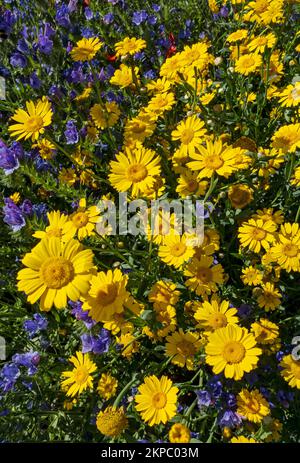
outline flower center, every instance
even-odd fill
[[[87,225],[89,219],[88,215],[84,212],[78,212],[72,217],[72,221],[76,228],[81,228]]]
[[[97,300],[102,306],[106,306],[114,302],[118,294],[117,287],[115,284],[106,284],[104,288],[98,291],[97,296]]]
[[[79,366],[74,373],[74,379],[76,383],[81,385],[82,384],[86,383],[87,379],[88,381],[89,373],[86,367],[82,366]]]
[[[229,341],[224,347],[223,352],[223,356],[224,358],[229,364],[233,364],[241,362],[244,358],[246,353],[245,348],[242,343],[241,343],[237,341]]]
[[[285,245],[284,244],[283,250],[284,254],[289,257],[296,257],[298,255],[299,249],[295,244],[290,243]]]
[[[146,128],[146,124],[143,122],[137,122],[133,124],[131,130],[135,133],[142,133],[144,132]]]
[[[249,68],[253,66],[254,64],[255,66],[255,60],[253,58],[249,57],[245,58],[243,62],[243,65],[245,68]]]
[[[94,52],[94,49],[91,47],[80,47],[80,54],[86,58],[87,58],[91,55],[90,54]]]
[[[148,174],[148,172],[145,166],[141,164],[134,164],[129,167],[127,171],[127,175],[128,179],[134,183],[136,183],[140,182],[146,178]]]
[[[184,356],[191,356],[195,354],[196,352],[196,350],[193,344],[187,341],[183,340],[177,344],[177,349],[178,353],[183,355]]]
[[[197,190],[198,186],[198,184],[196,180],[190,180],[187,185],[187,187],[188,191],[193,192]]]
[[[185,144],[188,144],[193,140],[194,136],[194,131],[192,129],[188,128],[187,128],[182,132],[181,137],[181,142]]]
[[[61,228],[55,227],[57,228],[53,228],[45,233],[48,235],[46,236],[51,237],[59,237],[59,239],[62,235],[62,231]]]
[[[255,240],[259,241],[263,240],[266,236],[266,231],[260,228],[253,228],[252,232],[252,236]]]
[[[204,283],[207,283],[212,280],[212,273],[210,269],[208,268],[204,268],[202,267],[198,269],[197,274],[197,279]]]
[[[254,398],[251,398],[247,404],[247,408],[253,413],[258,413],[260,410],[260,405],[258,401]]]
[[[28,119],[26,122],[26,127],[27,131],[34,132],[38,131],[43,128],[43,118],[40,116],[33,116],[29,118]]]
[[[42,279],[48,288],[59,289],[67,285],[74,277],[74,268],[72,263],[66,259],[62,257],[49,257],[42,265],[40,271],[40,275]]]
[[[167,402],[167,397],[165,393],[163,392],[158,392],[154,394],[152,398],[152,403],[153,407],[157,409],[161,409],[164,408]]]
[[[186,249],[186,245],[184,243],[180,242],[181,243],[177,243],[173,246],[172,246],[170,250],[172,255],[176,257],[182,256],[185,253]]]
[[[216,329],[227,326],[227,319],[225,315],[221,313],[216,313],[218,314],[213,314],[209,317],[208,322],[210,326],[214,329]]]
[[[214,155],[208,155],[206,159],[206,166],[211,169],[214,170],[216,170],[222,167],[224,163],[224,161],[220,156]]]

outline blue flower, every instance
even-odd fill
[[[46,35],[40,34],[38,37],[38,41],[37,45],[38,49],[40,52],[48,55],[51,53],[53,46],[53,41],[49,39]]]
[[[13,54],[10,59],[10,64],[14,67],[25,68],[27,65],[27,60],[25,56],[18,52],[17,52]]]
[[[5,206],[3,207],[4,217],[3,221],[8,225],[11,227],[13,232],[17,232],[18,231],[25,226],[25,220],[21,210],[20,209],[10,198],[5,198],[4,200]]]
[[[203,407],[209,407],[212,403],[212,399],[211,395],[208,391],[204,390],[198,390],[200,391],[196,391],[197,399],[197,404],[200,411]]]
[[[132,21],[133,23],[134,24],[138,26],[140,25],[147,20],[148,16],[147,12],[145,10],[141,10],[133,13]]]
[[[108,25],[112,23],[114,21],[114,17],[113,13],[107,13],[107,14],[103,16],[103,20],[104,24]]]
[[[231,410],[224,410],[226,411],[220,413],[218,416],[218,424],[222,427],[227,427],[232,428],[240,426],[242,423],[242,417],[237,413]]]
[[[8,175],[15,171],[19,166],[19,161],[13,150],[8,148],[2,140],[0,140],[0,166],[4,171],[5,175]]]
[[[33,320],[25,320],[23,324],[23,327],[27,334],[30,339],[34,337],[39,332],[47,329],[48,323],[47,319],[43,316],[37,313],[33,315]]]
[[[7,392],[13,389],[18,377],[20,376],[20,371],[18,367],[12,363],[8,363],[6,364],[5,364],[0,372],[0,388],[1,388],[3,392]]]
[[[69,304],[72,308],[71,312],[75,317],[78,320],[82,320],[85,324],[88,329],[90,329],[94,326],[96,322],[89,316],[88,311],[86,311],[82,310],[82,302],[78,301],[78,302],[69,301]]]
[[[101,330],[98,336],[93,336],[91,335],[92,334],[86,333],[81,336],[82,346],[82,352],[84,353],[91,352],[91,351],[95,354],[100,354],[108,352],[109,346],[111,341],[109,331],[105,329],[101,329]]]
[[[66,143],[69,144],[74,144],[78,143],[79,139],[79,136],[77,128],[74,120],[69,120],[66,125],[66,129],[64,133],[65,136],[67,141]]]

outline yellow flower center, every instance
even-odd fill
[[[138,134],[142,133],[146,130],[146,126],[147,127],[145,123],[140,121],[141,122],[136,122],[132,125],[131,129],[134,133],[138,133]]]
[[[193,192],[197,190],[198,186],[198,184],[196,180],[190,180],[187,185],[187,187],[188,191]]]
[[[290,243],[283,245],[283,252],[286,256],[291,257],[295,257],[297,256],[299,252],[299,247],[294,244]]]
[[[87,214],[84,212],[78,212],[72,217],[72,221],[76,228],[81,228],[87,225],[87,224],[89,220],[88,214]]]
[[[177,345],[177,349],[178,353],[186,357],[195,355],[196,351],[194,344],[188,341],[184,340],[181,340]]]
[[[220,156],[216,155],[208,155],[206,159],[206,164],[207,168],[214,170],[216,170],[222,167],[224,163],[224,161]]]
[[[129,167],[127,171],[127,177],[131,182],[136,183],[140,182],[146,178],[148,174],[147,168],[144,165],[140,164],[134,164]]]
[[[90,54],[94,53],[95,51],[93,47],[91,45],[90,47],[86,46],[87,47],[80,47],[78,51],[79,51],[81,56],[87,59],[88,57],[89,59]]]
[[[223,356],[227,363],[232,364],[233,364],[241,362],[244,358],[246,353],[245,348],[242,343],[241,343],[237,341],[229,341],[229,342],[225,344],[223,351]]]
[[[35,133],[43,128],[43,118],[40,116],[36,116],[29,117],[24,125],[26,126],[26,131]]]
[[[87,382],[89,375],[89,373],[86,367],[84,366],[79,366],[74,373],[74,380],[77,384],[81,385]]]
[[[111,283],[112,284],[106,284],[104,288],[98,291],[97,296],[97,300],[102,306],[106,306],[114,302],[117,296],[118,292],[117,286],[115,284]]]
[[[52,228],[48,231],[46,233],[48,237],[59,237],[59,239],[62,235],[62,231],[61,228],[57,227],[53,228]]]
[[[157,409],[161,409],[164,408],[167,402],[167,397],[165,393],[163,392],[158,392],[154,394],[152,398],[152,403],[153,407]]]
[[[188,144],[193,140],[194,136],[194,130],[190,129],[192,128],[187,128],[185,129],[184,129],[181,135],[181,142],[185,144]]]
[[[255,414],[259,412],[260,410],[260,405],[258,401],[258,400],[253,397],[254,398],[249,399],[249,401],[247,403],[247,408],[248,408],[250,412]]]
[[[255,60],[251,57],[245,57],[242,64],[244,68],[250,68],[255,65]]]
[[[263,240],[266,236],[266,231],[260,228],[255,228],[255,226],[252,230],[252,238],[258,241],[259,241]]]
[[[67,285],[74,277],[74,268],[72,263],[68,260],[62,257],[50,257],[43,263],[40,269],[40,275],[42,279],[48,288],[59,289]]]
[[[97,422],[96,422],[98,430],[103,434],[110,437],[115,437],[122,433],[127,426],[128,422],[126,417],[122,408],[118,409],[114,409],[113,407],[107,407],[104,412],[100,412],[97,418]]]
[[[161,99],[157,99],[156,102],[156,106],[159,108],[163,108],[163,107],[168,105],[168,100],[165,98],[159,98]]]
[[[179,257],[183,255],[185,253],[186,249],[186,245],[184,243],[180,242],[178,243],[177,243],[170,248],[170,254],[171,252],[172,256]]]
[[[227,319],[225,315],[221,313],[215,313],[210,316],[208,320],[209,326],[213,328],[214,329],[216,329],[227,326]]]
[[[212,273],[211,269],[203,267],[202,267],[198,269],[197,274],[197,279],[204,283],[207,283],[211,281],[212,279]]]

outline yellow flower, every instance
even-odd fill
[[[173,358],[170,362],[181,367],[185,367],[189,370],[194,370],[194,357],[197,353],[202,345],[202,341],[196,333],[190,332],[184,332],[180,327],[179,331],[175,332],[171,335],[166,338],[167,343],[166,346],[166,355]]]
[[[241,279],[245,285],[247,285],[252,286],[250,285],[256,286],[263,282],[263,276],[261,271],[256,268],[252,266],[248,266],[247,268],[243,269],[242,270],[243,275]]]
[[[103,399],[108,400],[113,397],[115,396],[118,385],[118,383],[117,379],[109,374],[103,373],[100,378],[98,383],[97,390],[99,394]]]
[[[281,302],[281,297],[282,297],[278,289],[275,288],[274,284],[268,282],[264,284],[263,285],[257,300],[259,306],[267,311],[276,309],[280,304]]]
[[[95,224],[99,221],[99,217],[100,211],[97,206],[91,206],[88,208],[86,208],[86,199],[81,199],[79,203],[79,207],[73,214],[69,216],[69,220],[67,221],[63,228],[63,233],[66,237],[66,239],[71,239],[77,234],[79,241],[87,237],[95,234]]]
[[[185,263],[190,260],[194,253],[194,247],[189,243],[190,239],[188,235],[184,234],[180,235],[173,233],[164,236],[163,244],[160,244],[158,254],[162,261],[176,268],[182,268]]]
[[[225,377],[239,380],[243,377],[245,372],[247,373],[256,368],[259,359],[258,356],[262,353],[261,349],[256,347],[256,342],[254,337],[246,328],[242,328],[236,325],[230,325],[230,324],[225,327],[217,329],[209,336],[208,343],[205,348],[206,352],[206,364],[213,366],[213,374],[218,374],[224,371]]]
[[[93,266],[93,254],[91,250],[85,248],[77,241],[71,240],[63,244],[59,238],[52,237],[47,240],[43,240],[34,247],[31,252],[26,254],[21,262],[27,267],[18,272],[18,291],[24,291],[28,296],[27,301],[33,305],[39,298],[41,310],[49,311],[54,304],[56,308],[64,308],[67,304],[67,297],[76,302],[80,297],[86,295],[89,289],[90,273]]]
[[[128,425],[128,421],[124,411],[123,407],[118,408],[110,406],[99,412],[97,416],[96,423],[97,429],[104,435],[108,437],[116,437],[120,435],[126,429]]]
[[[155,181],[155,176],[160,175],[160,159],[155,152],[142,146],[141,144],[137,144],[134,149],[125,148],[124,153],[120,153],[116,155],[116,161],[111,161],[110,165],[111,169],[111,173],[109,175],[109,179],[113,187],[117,189],[117,191],[122,192],[128,191],[131,187],[131,192],[133,197],[137,197],[139,194],[143,194],[147,188],[152,187]]]
[[[291,180],[291,184],[297,187],[300,187],[300,166],[295,169],[294,174]]]
[[[215,299],[212,299],[211,302],[205,301],[199,306],[194,315],[195,320],[198,321],[197,328],[205,329],[208,333],[214,331],[218,328],[225,327],[229,324],[234,324],[238,323],[237,310],[236,308],[229,307],[229,301],[224,300],[221,302]]]
[[[177,396],[178,388],[173,386],[172,381],[165,376],[163,376],[159,379],[153,375],[145,378],[143,384],[138,387],[139,394],[135,395],[136,408],[141,414],[143,421],[147,422],[151,426],[162,423],[164,424],[176,415]]]
[[[116,85],[122,87],[120,88],[125,88],[133,84],[135,79],[139,82],[139,71],[138,67],[134,67],[134,69],[125,65],[126,64],[121,64],[119,69],[117,69],[112,77],[111,76],[110,82],[112,85]]]
[[[208,187],[208,181],[204,180],[200,181],[198,180],[198,176],[196,172],[193,172],[188,169],[184,169],[181,174],[178,180],[178,184],[176,188],[176,192],[183,198],[193,195],[198,196],[204,196],[205,193]]]
[[[49,224],[44,231],[39,230],[34,233],[33,237],[40,239],[55,237],[61,238],[64,242],[68,240],[64,235],[63,230],[64,224],[68,221],[68,217],[59,211],[47,212],[47,216]]]
[[[249,391],[243,388],[237,397],[237,413],[238,413],[251,422],[258,423],[262,421],[264,417],[270,414],[270,408],[268,403],[266,400],[258,390]]]
[[[277,242],[270,250],[270,256],[280,267],[284,269],[288,272],[295,271],[300,271],[300,232],[298,223],[286,223],[281,226],[280,233],[278,233],[277,238]]]
[[[232,205],[235,209],[241,209],[247,206],[253,199],[253,191],[251,188],[244,184],[237,184],[229,186],[228,195],[230,201]]]
[[[278,337],[279,335],[279,326],[267,319],[260,318],[258,321],[251,324],[251,330],[253,333],[258,344],[265,345],[269,344],[273,344]]]
[[[248,75],[253,72],[254,72],[260,67],[262,60],[261,56],[258,54],[251,53],[246,53],[236,60],[235,65],[235,71],[239,73],[244,75]]]
[[[44,159],[49,160],[53,158],[55,154],[55,145],[51,142],[46,139],[40,139],[36,143],[32,145],[32,148],[37,148],[41,157]]]
[[[256,219],[260,219],[264,221],[262,222],[274,221],[272,222],[277,225],[281,224],[284,221],[283,212],[279,210],[273,213],[273,208],[264,208],[261,210],[257,210],[255,215],[254,213],[253,218]]]
[[[198,116],[193,115],[188,117],[184,120],[180,122],[177,126],[176,130],[172,131],[172,140],[179,140],[181,143],[179,150],[183,156],[191,155],[195,153],[195,149],[198,149],[207,133],[204,122],[197,117]]]
[[[94,104],[90,111],[91,116],[96,127],[102,129],[114,126],[118,120],[120,116],[121,112],[116,102],[107,102],[103,105],[99,104]]]
[[[18,109],[11,118],[12,120],[18,123],[11,125],[7,128],[13,137],[17,137],[17,141],[23,138],[26,140],[30,138],[34,141],[38,139],[40,134],[44,134],[45,128],[51,124],[53,114],[50,103],[46,97],[42,97],[42,99],[38,100],[36,104],[31,100],[26,102],[27,113],[24,109]]]
[[[20,201],[21,197],[19,192],[16,192],[12,194],[12,196],[11,194],[9,198],[16,204],[18,204]]]
[[[230,441],[231,443],[238,444],[254,444],[258,442],[255,439],[251,438],[247,438],[243,436],[240,436],[236,437],[232,437]]]
[[[91,361],[88,354],[83,354],[78,351],[75,356],[71,356],[69,360],[74,366],[73,371],[66,371],[62,373],[62,378],[67,378],[62,381],[62,389],[67,390],[66,395],[73,397],[77,394],[79,395],[88,388],[93,390],[93,378],[91,374],[96,371],[97,367],[95,363]]]
[[[85,101],[90,95],[92,91],[92,88],[90,87],[86,87],[82,92],[82,93],[78,95],[73,99],[78,102]]]
[[[163,93],[168,92],[171,86],[171,83],[164,77],[161,79],[153,80],[149,82],[146,86],[149,92],[156,93]]]
[[[83,304],[83,310],[88,310],[92,319],[98,322],[101,321],[111,321],[116,313],[122,313],[124,309],[124,301],[128,298],[129,294],[126,289],[128,278],[128,276],[122,274],[122,273],[118,268],[107,272],[100,272],[96,275],[92,275],[90,279],[91,286],[88,294]]]
[[[169,432],[169,441],[172,443],[189,443],[191,438],[191,435],[190,431],[186,425],[180,423],[176,423],[174,424],[173,424]]]
[[[270,34],[259,36],[251,40],[247,47],[248,48],[250,52],[262,53],[264,52],[266,48],[271,48],[275,45],[276,41],[276,36],[272,33],[268,33]]]
[[[285,356],[284,356],[280,364],[281,369],[282,367],[281,375],[284,379],[291,387],[295,387],[300,390],[300,361],[298,360],[294,360],[292,356],[293,355],[287,355]]]
[[[236,154],[241,149],[232,147],[225,145],[223,146],[221,139],[214,142],[208,141],[206,143],[206,147],[202,146],[197,146],[197,152],[188,153],[189,155],[194,161],[187,163],[187,167],[193,170],[199,171],[198,175],[198,179],[209,178],[215,173],[226,178],[228,178],[237,168],[235,167],[236,161]]]
[[[272,147],[282,150],[283,153],[295,152],[297,148],[300,148],[300,123],[296,124],[292,124],[281,126],[274,134],[272,138]]]
[[[73,168],[67,168],[69,169],[63,168],[62,168],[58,176],[60,183],[65,183],[70,186],[74,184],[77,180],[77,176]]]
[[[250,250],[256,253],[260,252],[262,247],[267,251],[270,247],[270,243],[273,243],[275,239],[274,237],[274,233],[276,229],[276,225],[271,221],[264,222],[260,219],[249,219],[248,221],[243,223],[243,225],[239,227],[239,231],[238,236],[242,247],[249,247]]]
[[[92,60],[103,45],[97,37],[92,37],[90,38],[83,38],[76,43],[76,47],[73,48],[70,53],[73,60],[76,61],[81,61],[83,62]]]
[[[125,137],[125,142],[129,140],[140,141],[142,144],[146,138],[150,137],[153,133],[156,127],[156,125],[151,115],[141,111],[138,116],[131,119],[126,122],[124,135]]]
[[[141,39],[133,38],[126,37],[125,39],[121,41],[116,43],[115,46],[116,56],[134,55],[135,54],[139,52],[146,47],[146,43],[145,40]]]
[[[185,283],[187,287],[196,292],[197,295],[201,295],[210,294],[217,291],[218,289],[217,285],[224,282],[223,268],[221,264],[213,265],[214,258],[211,256],[201,256],[200,260],[195,258],[192,259],[190,263],[187,264],[184,274],[188,279]]]
[[[175,100],[174,93],[170,92],[168,93],[163,93],[157,94],[151,98],[151,99],[148,104],[148,105],[145,109],[146,112],[151,114],[155,116],[157,118],[161,116],[162,116],[165,111],[169,111],[176,102]]]
[[[241,41],[247,37],[248,31],[249,30],[244,29],[240,29],[232,33],[227,37],[226,41],[230,43],[234,43],[240,41]]]
[[[179,300],[180,292],[176,288],[176,284],[170,281],[166,280],[158,280],[152,287],[148,295],[148,300],[152,303],[155,310],[160,310],[165,308],[169,306],[175,306]]]
[[[134,353],[138,352],[139,348],[139,344],[136,340],[135,336],[130,332],[121,333],[120,337],[116,337],[116,341],[121,347],[121,354],[122,356],[127,358],[131,358]]]

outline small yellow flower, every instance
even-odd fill
[[[124,411],[123,407],[118,408],[110,406],[106,408],[97,415],[96,424],[98,430],[104,435],[108,437],[116,437],[120,435],[126,429],[128,425],[128,421]]]
[[[97,390],[99,394],[103,399],[108,400],[113,397],[115,396],[118,385],[118,383],[117,379],[109,374],[103,373],[100,378],[98,383]]]
[[[169,432],[169,441],[172,443],[189,443],[191,438],[191,434],[189,429],[188,428],[188,427],[183,424],[179,423],[175,423],[171,428]]]
[[[71,56],[74,61],[81,61],[83,62],[92,60],[103,45],[97,37],[92,37],[90,38],[83,38],[76,43],[76,47],[74,47],[71,51]]]

